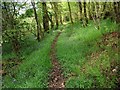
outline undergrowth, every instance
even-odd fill
[[[13,53],[9,53],[11,52],[10,45],[7,46],[9,47],[4,48],[3,46],[3,66],[4,64],[6,65],[2,68],[5,69],[6,74],[3,78],[2,82],[3,88],[43,88],[48,86],[48,83],[49,69],[51,69],[51,64],[49,55],[51,44],[57,32],[52,33],[51,31],[50,34],[46,35],[44,39],[40,42],[37,42],[37,40],[35,40],[33,36],[27,38],[25,42],[21,43],[22,45],[20,53],[21,53],[22,61],[18,61],[20,62],[19,64],[12,67],[9,66],[13,63],[7,62],[11,60],[13,60],[12,58],[16,59],[14,58],[16,57]],[[15,59],[13,65],[15,62],[15,61],[19,62],[16,60]],[[5,51],[8,49],[10,51]]]
[[[95,29],[93,22],[91,20],[90,22],[86,28],[82,27],[83,26],[79,24],[79,22],[72,24],[74,25],[69,25],[64,29],[62,34],[61,35],[58,40],[57,47],[57,53],[58,59],[61,63],[63,71],[63,73],[66,79],[66,84],[64,85],[68,88],[84,88],[103,87],[108,88],[113,87],[117,87],[118,77],[118,65],[119,67],[118,52],[116,49],[118,48],[117,46],[115,50],[113,47],[112,48],[113,44],[117,44],[115,45],[118,46],[118,38],[110,37],[107,42],[106,40],[104,36],[105,36],[107,33],[109,38],[109,33],[115,32],[117,30],[117,26],[113,21],[112,23],[109,19],[107,20],[102,20],[100,26],[101,27],[100,30]],[[115,69],[117,68],[117,71],[115,72],[112,71]],[[106,41],[107,43],[108,44],[104,44]],[[114,42],[109,42],[112,40]]]
[[[93,21],[89,21],[88,27],[84,28],[79,22],[75,22],[73,25],[69,24],[59,27],[60,31],[63,28],[62,33],[58,39],[56,50],[57,50],[57,57],[59,61],[61,64],[64,76],[65,76],[66,80],[65,86],[69,88],[84,88],[103,87],[107,88],[111,87],[115,87],[119,84],[118,80],[119,74],[119,62],[118,55],[120,51],[117,49],[119,48],[118,43],[118,37],[115,37],[118,35],[117,30],[117,25],[113,22],[112,22],[109,19],[105,20],[101,20],[101,26],[100,30],[95,29]],[[48,84],[49,72],[52,66],[51,62],[50,61],[50,48],[53,40],[56,34],[59,30],[51,32],[48,35],[46,34],[44,39],[40,42],[37,42],[34,37],[35,36],[28,35],[28,37],[24,41],[20,43],[22,47],[20,49],[20,53],[21,61],[16,60],[16,56],[12,51],[11,45],[7,43],[6,42],[3,46],[3,68],[7,74],[4,76],[2,82],[3,88],[43,88],[48,87]],[[13,64],[18,64],[14,66]]]

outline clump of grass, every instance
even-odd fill
[[[103,54],[101,49],[99,46],[98,42],[100,42],[105,34],[115,31],[117,26],[114,22],[113,24],[109,19],[107,20],[102,20],[101,22],[101,26],[100,30],[96,30],[93,23],[91,23],[85,28],[83,28],[79,23],[75,23],[71,28],[71,25],[66,27],[62,34],[61,35],[58,40],[57,47],[57,52],[58,60],[60,61],[64,72],[63,73],[66,78],[68,78],[66,82],[66,87],[71,88],[75,88],[75,87],[79,88],[83,88],[102,87],[115,87],[115,83],[114,82],[115,78],[113,78],[110,75],[111,79],[106,79],[110,76],[104,76],[106,75],[102,73],[107,69],[108,69],[107,74],[111,75],[110,74],[110,70],[111,64],[110,64],[113,58],[109,56],[114,56],[112,52],[112,49],[109,49],[112,47],[108,47],[104,45],[103,46],[105,47],[104,49],[106,50]],[[94,53],[95,57],[95,59],[89,57]],[[117,61],[117,57],[115,60],[116,60],[115,62]],[[108,53],[109,51],[111,53]],[[113,53],[116,54],[116,52]],[[105,68],[104,69],[104,70],[101,69]],[[102,46],[102,42],[101,44]],[[105,53],[106,51],[107,53]]]

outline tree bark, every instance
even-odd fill
[[[43,26],[46,33],[49,29],[49,19],[48,15],[46,2],[42,2],[42,6],[43,14]]]
[[[62,16],[60,14],[60,22],[63,26]]]
[[[69,1],[68,2],[68,6],[70,14],[70,19],[72,24],[73,24],[72,13],[71,14],[71,9]]]
[[[84,24],[83,22],[84,27],[87,26],[88,22],[86,9],[86,2],[83,3],[84,7]]]
[[[31,2],[31,3],[33,7],[35,18],[37,25],[37,37],[38,43],[40,40],[40,36],[41,26],[38,20],[38,18],[35,6],[35,2]]]
[[[57,30],[59,25],[58,16],[58,7],[56,2],[52,3],[54,4],[54,8],[56,21],[56,28]]]
[[[81,0],[77,0],[80,2],[78,2],[79,6],[80,18],[80,22],[82,19],[82,5],[80,1]]]
[[[60,11],[60,23],[63,25],[62,15]]]
[[[95,26],[96,29],[99,30],[100,23],[98,19],[100,18],[97,18],[97,13],[98,15],[97,9],[96,11],[97,8],[95,3],[92,3],[92,5],[90,5],[91,10],[90,11],[91,16],[94,22]]]
[[[120,23],[120,2],[114,2],[114,7],[115,17],[116,23]]]
[[[51,23],[51,29],[53,29],[54,25],[54,21],[53,23],[51,12],[49,17],[48,13],[47,11],[46,15],[47,13],[48,18]]]
[[[55,15],[55,20],[56,24],[56,28],[57,30],[59,25],[58,16],[58,7],[57,2],[50,2],[51,5]]]

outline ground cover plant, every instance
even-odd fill
[[[0,46],[2,46],[2,59],[0,62],[1,67],[0,72],[2,76],[2,88],[120,88],[120,61],[119,57],[120,51],[119,46],[120,30],[120,2],[94,2],[96,1],[88,2],[82,1],[76,2],[43,2],[33,1],[29,2],[29,0],[22,2],[2,2],[0,5],[2,13],[2,37],[1,41]]]

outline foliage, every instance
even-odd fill
[[[25,42],[24,46],[25,47],[21,49],[22,54],[24,58],[22,61],[22,64],[15,66],[12,67],[14,68],[9,69],[9,74],[7,73],[8,74],[4,77],[3,78],[3,88],[12,88],[10,87],[15,88],[36,88],[41,87],[39,88],[47,87],[48,82],[47,82],[49,74],[48,74],[51,67],[51,64],[49,56],[50,48],[50,46],[54,37],[56,34],[57,33],[53,33],[51,37],[51,35],[46,35],[48,36],[44,39],[45,40],[39,43],[32,38],[34,37],[28,38],[26,42],[29,42],[26,44]],[[4,53],[3,56],[3,57],[7,57]],[[8,47],[7,49],[9,50],[10,48]],[[5,62],[5,60],[2,61]],[[10,65],[10,63],[7,64]],[[11,55],[10,57],[12,57]],[[4,66],[3,68],[5,68]]]
[[[117,65],[118,66],[119,66],[118,61],[118,55],[116,51],[112,51],[112,48],[102,44],[105,42],[102,42],[100,43],[101,47],[100,49],[98,42],[100,42],[102,37],[103,40],[103,34],[106,34],[112,32],[116,30],[115,27],[117,27],[116,24],[112,23],[108,20],[102,20],[101,23],[101,28],[99,31],[95,29],[93,25],[94,25],[92,21],[90,23],[87,28],[81,28],[81,26],[77,23],[76,23],[72,26],[70,25],[66,26],[65,31],[63,29],[63,32],[58,41],[57,46],[57,53],[58,59],[61,63],[62,67],[63,67],[64,75],[67,79],[66,83],[66,87],[71,88],[83,88],[106,87],[115,87],[115,81],[116,77],[115,75],[113,79],[110,75],[112,71],[110,71],[110,63],[113,62],[117,62],[114,67]],[[105,52],[101,51],[102,45],[104,46]],[[102,73],[106,70],[107,68],[107,70],[106,74],[104,74]],[[105,28],[106,26],[107,30],[103,29],[104,26]],[[110,56],[114,56],[114,61],[113,61],[113,57]],[[117,42],[117,40],[118,39],[113,39],[116,40],[115,42]],[[112,81],[111,80],[110,78],[112,78]],[[106,76],[107,73],[108,76]],[[109,79],[106,78],[109,77]],[[104,70],[101,70],[102,69]]]
[[[58,59],[61,64],[66,81],[65,86],[71,88],[75,87],[78,88],[92,88],[111,87],[113,88],[119,86],[118,84],[120,83],[118,78],[119,76],[119,62],[118,56],[119,52],[118,47],[118,37],[116,37],[119,33],[120,18],[119,9],[119,2],[96,2],[92,3],[88,2],[45,2],[34,2],[30,3],[24,2],[25,3],[13,2],[2,2],[2,35],[3,39],[2,40],[3,53],[2,62],[3,70],[0,70],[0,74],[3,73],[3,88],[39,88],[48,87],[49,72],[51,69],[52,65],[49,54],[50,52],[50,47],[53,40],[56,34],[62,29],[62,33],[58,40],[56,50]]]

